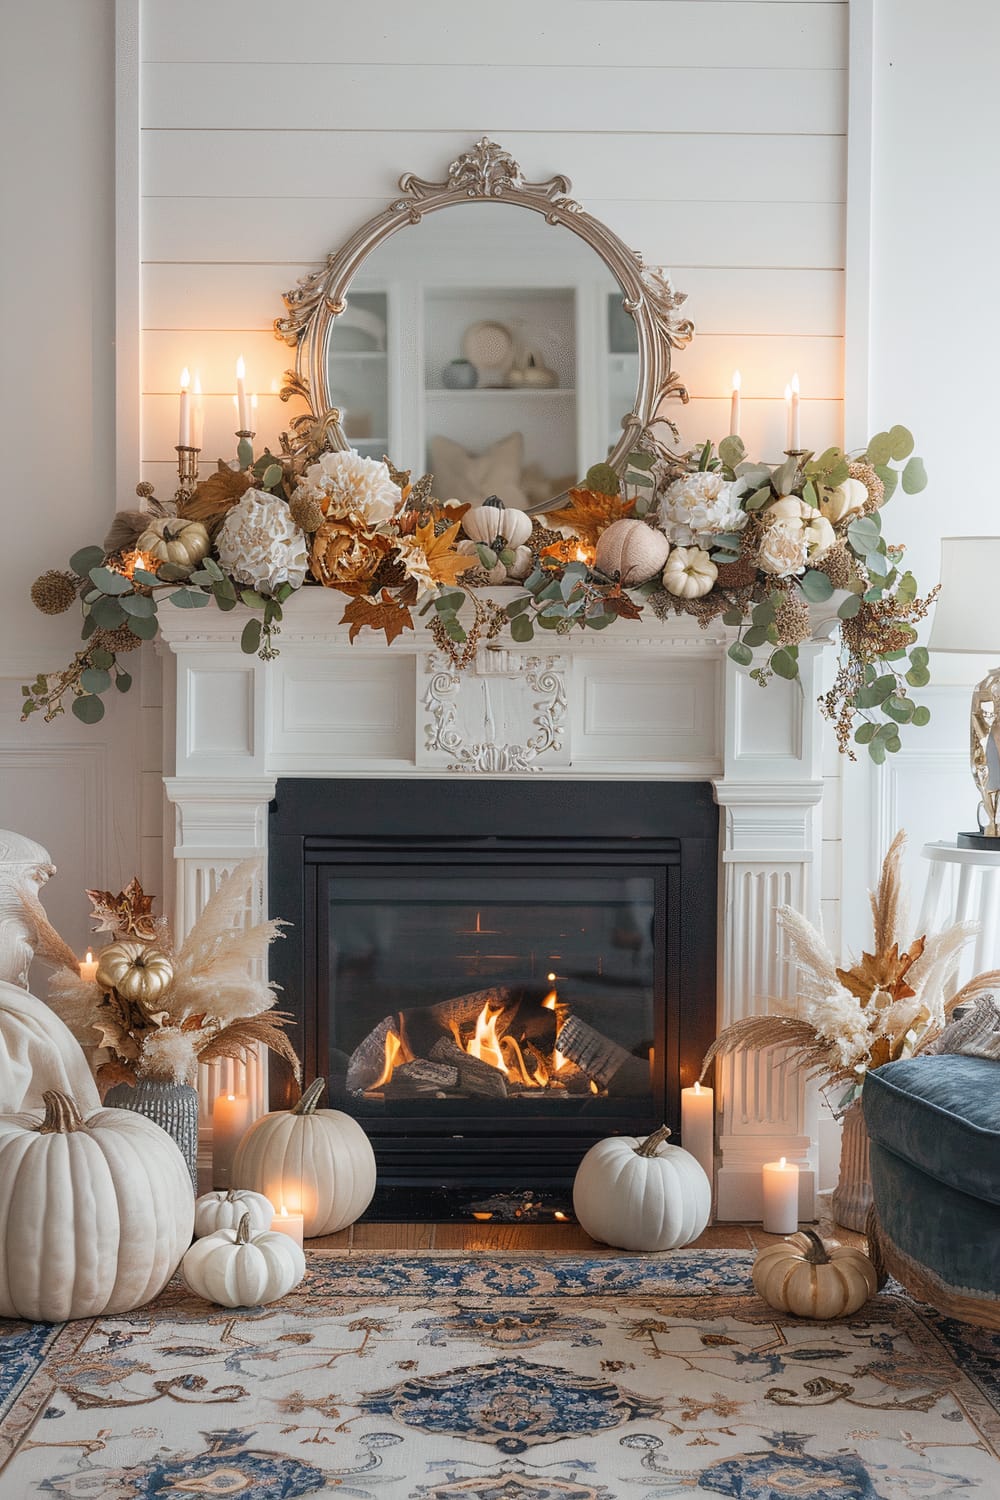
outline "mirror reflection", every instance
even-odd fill
[[[388,238],[369,255],[350,284],[345,311],[333,322],[326,354],[327,405],[340,406],[349,443],[367,457],[388,454],[399,467],[434,472],[436,495],[474,503],[496,493],[510,506],[525,508],[548,501],[574,483],[619,440],[622,420],[637,403],[639,359],[634,320],[624,309],[622,289],[598,253],[568,227],[548,224],[540,214],[509,204],[480,200],[432,213]]]

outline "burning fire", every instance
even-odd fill
[[[385,1060],[382,1074],[373,1086],[376,1090],[381,1088],[388,1082],[392,1075],[396,1059],[402,1047],[401,1039],[393,1032],[389,1031],[385,1038]]]
[[[491,1012],[488,1005],[484,1005],[477,1018],[473,1037],[465,1047],[468,1054],[498,1069],[508,1075],[510,1071],[505,1063],[495,1024],[502,1013],[500,1009]]]

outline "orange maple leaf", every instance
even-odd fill
[[[415,544],[426,558],[426,571],[434,582],[447,585],[454,585],[460,575],[480,565],[478,557],[460,554],[455,550],[454,543],[460,529],[459,521],[448,527],[440,535],[436,535],[433,520],[417,524],[415,535]]]
[[[570,504],[559,509],[546,512],[543,519],[546,525],[569,527],[578,535],[595,546],[601,534],[614,522],[631,514],[635,504],[635,500],[624,500],[618,495],[611,495],[583,488],[569,490]]]
[[[382,589],[380,601],[363,596],[353,599],[345,608],[341,623],[350,623],[349,640],[352,644],[363,628],[384,631],[388,645],[406,629],[413,629],[412,617],[408,608],[397,601],[387,589]]]
[[[879,990],[886,992],[895,1000],[911,997],[916,993],[905,980],[905,975],[922,953],[925,945],[925,938],[921,937],[914,942],[908,950],[900,955],[897,942],[892,947],[877,955],[863,953],[860,961],[849,970],[837,968],[836,972],[843,985],[864,1005],[868,1003],[874,993]]]

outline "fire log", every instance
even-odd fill
[[[418,1059],[395,1068],[390,1078],[383,1087],[384,1097],[417,1097],[431,1095],[441,1095],[447,1091],[456,1089],[459,1082],[458,1068],[454,1065]]]
[[[436,1061],[454,1066],[458,1071],[458,1086],[461,1091],[470,1095],[484,1097],[506,1097],[508,1092],[506,1077],[500,1070],[467,1054],[451,1038],[440,1038],[431,1050],[431,1057]]]
[[[637,1096],[649,1092],[650,1078],[648,1063],[636,1057],[618,1044],[575,1016],[569,1016],[556,1038],[556,1049],[577,1066],[611,1096]]]
[[[351,1055],[345,1082],[347,1091],[354,1094],[360,1094],[375,1084],[381,1078],[385,1068],[387,1040],[391,1036],[399,1038],[396,1016],[387,1016],[366,1036]]]

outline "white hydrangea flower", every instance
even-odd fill
[[[221,565],[241,584],[271,592],[287,582],[296,590],[303,585],[309,562],[308,541],[306,535],[293,521],[287,504],[283,499],[260,490],[249,490],[227,514],[215,540],[215,550]]]
[[[761,570],[777,577],[785,577],[803,572],[807,562],[809,549],[805,532],[801,523],[793,520],[776,520],[765,528],[759,548],[758,565]]]
[[[682,476],[668,487],[661,498],[659,509],[659,525],[675,545],[688,546],[694,543],[710,547],[713,537],[725,533],[742,531],[748,517],[738,504],[739,485],[726,481],[719,472],[700,471]]]
[[[296,489],[296,495],[316,498],[329,518],[343,518],[351,514],[361,516],[371,527],[389,520],[399,507],[402,497],[399,487],[394,483],[385,462],[361,456],[353,450],[322,453],[318,460],[307,468]]]

